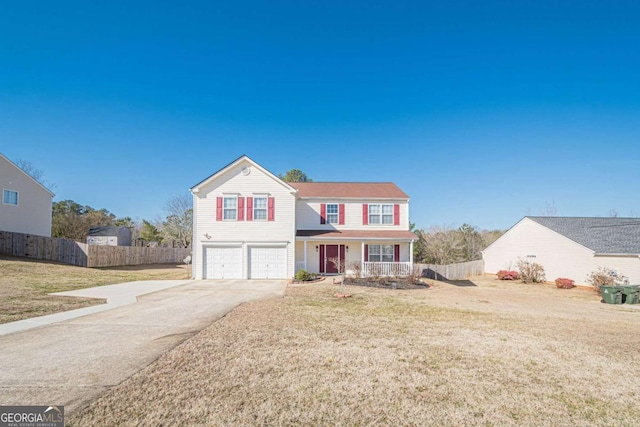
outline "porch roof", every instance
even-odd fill
[[[295,236],[304,240],[397,240],[407,241],[412,240],[417,240],[417,236],[412,231],[400,230],[298,230]]]

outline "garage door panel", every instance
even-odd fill
[[[206,253],[205,260],[205,278],[242,278],[242,248],[238,247],[209,247],[205,249]]]
[[[250,267],[249,278],[264,278],[262,279],[275,278],[281,279],[287,277],[287,252],[285,247],[253,247],[249,249]]]

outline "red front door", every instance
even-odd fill
[[[339,272],[338,267],[334,261],[339,260],[339,264],[344,269],[345,255],[344,245],[324,245],[324,259],[321,257],[320,261],[321,265],[320,271],[323,271],[328,274],[335,274]]]

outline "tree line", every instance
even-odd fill
[[[193,214],[191,197],[187,194],[171,198],[164,206],[164,219],[148,220],[134,220],[130,217],[117,217],[106,209],[95,209],[87,205],[82,205],[72,200],[65,200],[53,203],[52,210],[52,237],[63,238],[85,242],[90,228],[101,226],[118,226],[130,228],[132,235],[132,242],[141,241],[144,245],[153,242],[160,244],[168,243],[182,247],[189,247],[192,239],[192,218]]]
[[[476,227],[465,223],[457,229],[445,226],[433,226],[427,229],[416,229],[415,224],[411,224],[411,229],[419,239],[414,245],[414,262],[418,263],[442,265],[483,259],[481,252],[503,234],[504,230],[480,230]]]

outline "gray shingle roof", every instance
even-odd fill
[[[529,216],[528,218],[600,254],[640,254],[640,218],[617,218],[595,217],[537,217]]]
[[[95,227],[91,227],[88,233],[88,236],[118,236],[119,232],[124,229],[128,231],[130,230],[126,227],[110,226],[99,226]]]

